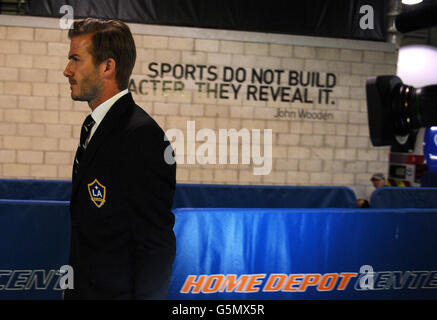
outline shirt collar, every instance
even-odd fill
[[[103,119],[114,103],[120,98],[129,92],[128,89],[126,89],[118,93],[104,102],[97,106],[91,114],[92,117],[95,122],[95,127],[97,127]]]

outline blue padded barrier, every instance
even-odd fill
[[[334,186],[330,187],[318,186],[258,186],[236,185],[219,185],[197,184],[178,184],[176,189],[173,208],[182,208],[186,207],[201,208],[224,208],[228,207],[239,208],[356,208],[356,196],[352,189],[342,186]]]
[[[263,186],[229,185],[189,184],[177,184],[174,199],[173,208],[191,207],[206,208],[234,207],[241,208],[326,208],[330,207],[347,208],[356,208],[356,197],[352,189],[342,186],[332,186],[328,187],[320,186]],[[48,200],[70,201],[71,192],[71,180],[26,180],[0,179],[0,199]]]
[[[434,252],[437,245],[437,209],[300,209],[225,209],[198,209],[174,209],[176,218],[175,231],[177,242],[177,255],[174,263],[169,295],[170,299],[403,299],[437,299],[437,257]],[[57,286],[58,275],[52,273],[68,262],[70,227],[67,202],[1,200],[0,205],[0,299],[60,299],[60,293]],[[373,266],[375,273],[374,291],[360,288],[360,268],[367,265]],[[313,284],[302,290],[302,278],[312,274],[319,277],[318,282],[323,284],[322,289],[329,289],[332,280],[335,286],[329,290],[321,291]],[[198,284],[199,293],[192,292],[197,287],[188,285],[188,291],[183,293],[184,285],[190,275]],[[343,289],[338,289],[346,274],[355,274]],[[216,288],[219,278],[210,279],[219,274],[229,282],[223,289],[223,282]],[[269,292],[264,290],[272,277],[278,277],[270,285],[274,290]]]
[[[68,264],[69,250],[69,245],[71,234],[71,228],[68,201],[46,201],[0,200],[0,299],[61,299],[58,282],[60,274],[58,272],[61,266]]]
[[[0,199],[32,200],[47,200],[66,201],[70,201],[72,185],[71,184],[71,180],[52,180],[10,179],[0,179]]]
[[[372,194],[370,204],[372,208],[437,208],[437,188],[403,187],[382,187],[375,190]]]
[[[175,209],[176,223],[174,228],[177,240],[177,252],[170,288],[169,299],[405,299],[437,299],[437,258],[435,254],[437,227],[437,210],[431,188],[398,188],[394,191],[384,191],[384,187],[374,191],[375,202],[388,207],[395,198],[397,205],[434,206],[433,209],[376,209],[316,208],[321,205],[350,206],[355,203],[355,196],[349,188],[323,187],[227,186],[178,184],[175,197],[175,206],[207,206],[207,208],[189,209]],[[58,269],[68,262],[70,223],[68,201],[55,201],[51,199],[70,199],[71,181],[4,180],[0,181],[0,197],[10,197],[0,201],[0,299],[60,299]],[[374,267],[375,290],[361,289],[360,268],[367,265]],[[303,276],[320,283],[324,286],[309,285],[302,290]],[[293,206],[297,203],[311,204],[315,209],[298,209]],[[339,289],[345,282],[345,274],[355,274],[343,289]],[[234,204],[249,208],[210,208]],[[10,200],[26,196],[30,198],[43,198],[43,200]],[[182,292],[187,280],[189,289],[187,293]],[[289,204],[294,208],[274,208]],[[329,290],[330,281],[336,282],[334,287]],[[200,293],[193,293],[197,285]],[[408,197],[400,191],[410,192]],[[252,208],[258,204],[261,208]]]
[[[437,246],[437,209],[223,209],[175,209],[176,220],[175,231],[177,241],[177,253],[170,286],[170,299],[437,299],[437,256],[434,251]],[[372,275],[373,290],[369,290],[369,275]],[[313,285],[303,286],[304,278]]]

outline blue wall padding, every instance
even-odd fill
[[[192,207],[206,208],[221,207],[256,208],[325,208],[329,207],[352,208],[356,207],[356,198],[352,189],[342,186],[263,186],[229,185],[187,184],[177,184],[174,199],[173,208]],[[69,201],[71,194],[71,180],[30,180],[0,179],[0,199],[37,200],[48,200]]]
[[[382,187],[375,190],[372,194],[370,204],[372,208],[437,208],[437,188],[403,187]]]

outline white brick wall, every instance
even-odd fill
[[[245,68],[248,76],[253,68],[311,71],[336,74],[336,83],[331,96],[333,103],[325,105],[268,101],[249,101],[243,97],[250,80],[244,82],[238,98],[223,99],[198,95],[195,81],[181,79],[186,85],[183,96],[156,94],[132,94],[137,103],[153,116],[164,129],[178,128],[185,132],[187,120],[196,120],[196,130],[203,128],[217,129],[272,129],[273,137],[272,172],[265,176],[253,175],[253,165],[217,165],[182,164],[178,166],[177,179],[180,183],[264,184],[311,185],[346,185],[353,188],[359,197],[368,197],[371,188],[369,177],[375,171],[388,172],[388,148],[372,148],[369,139],[364,87],[367,77],[379,74],[396,73],[397,52],[370,47],[353,49],[354,42],[347,42],[345,47],[318,45],[316,40],[308,37],[308,45],[294,43],[292,38],[286,35],[275,37],[274,42],[267,36],[252,40],[243,33],[236,33],[229,38],[214,35],[216,31],[208,30],[208,36],[196,36],[194,32],[182,35],[176,28],[173,36],[167,27],[154,26],[152,32],[134,33],[138,55],[132,78],[137,82],[146,78],[149,62],[217,66],[219,78],[215,83],[223,82],[221,67]],[[66,64],[69,47],[67,32],[53,27],[32,27],[2,26],[0,21],[0,176],[10,178],[70,179],[71,167],[79,136],[81,123],[89,111],[87,103],[71,101],[67,81],[62,74]],[[277,108],[332,112],[334,118],[326,121],[275,118]],[[285,74],[280,85],[287,86]],[[309,88],[313,98],[317,90]],[[164,80],[177,80],[170,76]],[[145,87],[151,91],[151,83]],[[224,35],[218,30],[216,35]]]

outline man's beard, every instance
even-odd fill
[[[83,78],[83,80],[79,83],[75,82],[78,87],[79,91],[80,92],[74,95],[72,90],[71,95],[72,99],[76,101],[86,101],[88,102],[94,100],[98,97],[100,96],[102,84],[95,74],[91,74]]]

